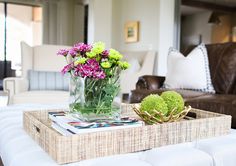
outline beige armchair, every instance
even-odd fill
[[[40,90],[29,91],[29,83],[27,74],[28,70],[47,71],[60,71],[66,63],[64,57],[58,56],[56,54],[59,49],[64,48],[69,48],[69,46],[49,45],[43,45],[32,47],[23,42],[21,44],[22,68],[22,77],[11,77],[3,79],[3,87],[5,92],[8,92],[9,99],[8,104],[12,104],[33,103],[42,104],[56,103],[67,102],[69,98],[69,92],[67,91]]]

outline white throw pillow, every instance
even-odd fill
[[[209,67],[208,57],[206,48],[204,44],[200,44],[200,45],[193,49],[186,57],[178,51],[172,48],[169,51],[167,63],[167,72],[166,79],[164,85],[165,88],[176,89],[188,89],[206,92],[213,93],[215,93],[214,87],[213,87],[210,74]]]

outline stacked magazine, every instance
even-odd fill
[[[74,115],[64,111],[62,112],[49,112],[49,119],[51,119],[52,123],[51,122],[51,127],[60,133],[65,136],[69,136],[71,135],[85,133],[103,131],[110,130],[127,128],[134,127],[139,127],[145,124],[143,122],[136,119],[125,117],[127,118],[122,118],[119,120],[107,120],[87,122],[82,121],[75,117],[72,116]]]

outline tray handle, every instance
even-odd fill
[[[33,127],[36,132],[39,133],[40,133],[40,128],[35,125],[33,126],[35,127]]]

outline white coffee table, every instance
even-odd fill
[[[89,160],[68,164],[65,166],[138,166],[236,166],[236,131],[232,130],[230,135],[215,138],[207,139],[189,143],[167,146],[150,150],[143,152],[112,156]],[[23,129],[22,120],[22,114],[23,110],[28,110],[54,108],[64,108],[68,106],[64,105],[36,105],[32,104],[30,105],[19,105],[7,107],[0,107],[0,155],[5,166],[59,166],[48,156],[49,155],[40,148],[26,133]]]

